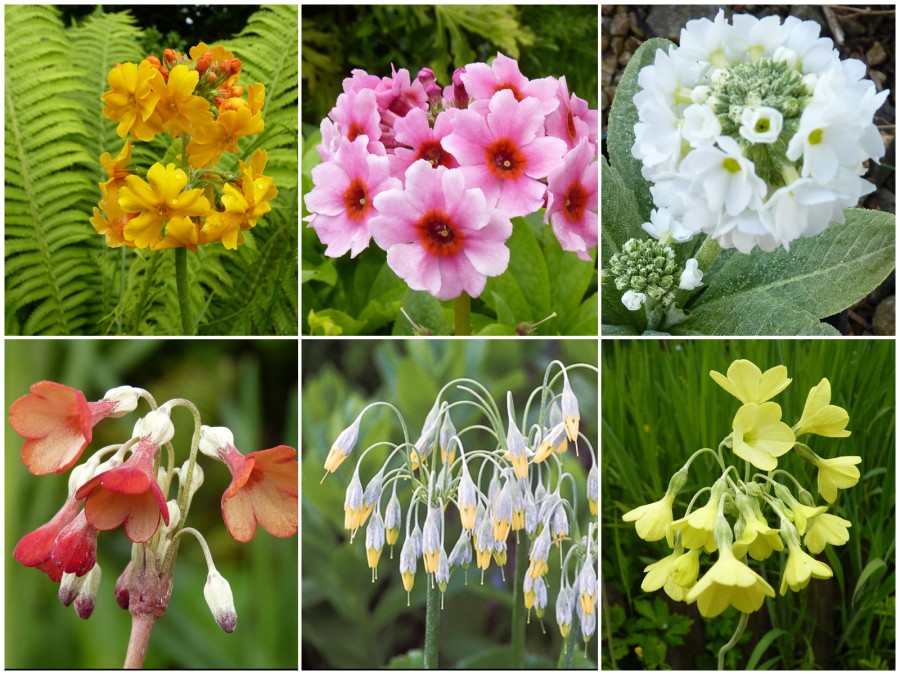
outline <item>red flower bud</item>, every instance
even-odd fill
[[[130,590],[129,592],[130,577],[132,570],[132,564],[130,561],[118,579],[115,586],[115,597],[116,601],[121,608],[127,610],[129,609]]]
[[[209,68],[212,63],[212,51],[206,51],[197,59],[196,64],[196,69],[199,74],[204,74]]]
[[[177,58],[177,53],[173,49],[167,48],[163,51],[164,58],[170,65],[174,65]]]
[[[154,67],[158,67],[157,68],[161,66],[161,62],[160,61],[156,56],[151,55],[144,58],[146,60],[151,63]]]

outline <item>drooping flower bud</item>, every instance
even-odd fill
[[[63,606],[70,607],[75,600],[87,576],[79,577],[71,573],[63,573],[58,594],[59,600]]]
[[[129,610],[130,590],[129,592],[130,579],[133,567],[130,561],[118,579],[115,586],[115,598],[118,605],[123,609]]]
[[[340,465],[350,454],[357,443],[360,425],[363,413],[360,413],[353,422],[352,424],[342,431],[332,445],[325,462],[324,469],[328,472],[334,473]]]
[[[204,590],[204,596],[211,611],[217,623],[225,632],[230,633],[236,628],[237,618],[232,592],[228,581],[213,567],[208,576]]]
[[[95,564],[85,577],[83,582],[74,602],[74,609],[79,618],[86,620],[90,617],[94,610],[96,595],[100,584],[101,576],[101,569],[99,564]]]
[[[174,428],[169,415],[169,409],[164,406],[155,411],[151,411],[136,423],[132,434],[134,438],[145,438],[149,437],[150,441],[153,445],[158,447],[170,441],[174,435]]]

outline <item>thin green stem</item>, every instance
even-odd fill
[[[527,539],[523,531],[522,541],[517,541],[514,576],[512,621],[511,632],[511,661],[509,667],[519,669],[524,668],[524,651],[526,627],[524,597],[524,583],[525,575],[528,564],[528,552]]]
[[[471,335],[472,330],[471,323],[471,300],[467,293],[463,292],[454,302],[454,335],[461,336]]]
[[[436,669],[438,665],[438,659],[440,628],[440,592],[436,584],[426,574],[426,586],[427,590],[426,601],[426,620],[424,654],[424,669]]]
[[[183,247],[175,248],[175,261],[176,283],[182,326],[182,330],[185,335],[194,335],[194,325],[191,304],[187,265],[187,249]]]
[[[747,625],[749,617],[749,613],[742,613],[737,627],[731,639],[718,651],[718,670],[724,670],[724,661],[726,653],[736,645],[743,633]]]

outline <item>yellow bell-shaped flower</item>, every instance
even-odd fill
[[[745,404],[750,403],[760,404],[769,400],[785,389],[792,381],[787,375],[787,369],[784,365],[775,366],[764,373],[754,364],[747,360],[741,359],[733,362],[728,368],[727,377],[716,371],[710,371],[711,378],[724,389]]]
[[[860,471],[854,466],[862,461],[860,456],[844,456],[830,459],[816,457],[815,463],[818,469],[817,485],[819,494],[829,503],[833,503],[837,496],[837,490],[851,487],[857,484],[860,478]]]
[[[696,601],[701,615],[708,618],[719,616],[730,604],[742,612],[749,613],[759,610],[766,597],[775,597],[774,589],[757,573],[736,558],[729,546],[721,546],[719,550],[719,558],[700,580],[689,590],[684,601],[690,604]]]
[[[712,497],[706,505],[694,511],[690,514],[672,523],[670,527],[671,532],[682,531],[682,544],[688,548],[703,548],[708,552],[715,551],[717,546],[714,534],[714,530],[719,509],[719,497]]]
[[[788,588],[796,592],[803,589],[808,585],[811,578],[824,579],[831,578],[834,574],[828,565],[815,559],[801,549],[799,545],[793,543],[788,540],[789,555],[783,574],[779,593],[784,596]]]
[[[625,522],[634,522],[638,536],[647,541],[656,541],[662,539],[666,534],[666,530],[673,520],[672,505],[676,496],[672,493],[667,493],[663,498],[656,502],[638,507],[621,516]]]
[[[827,378],[823,378],[816,386],[811,389],[808,395],[801,418],[794,427],[794,431],[797,436],[808,433],[826,437],[849,437],[852,432],[845,430],[850,418],[847,411],[841,407],[830,404],[831,396],[831,385]]]
[[[835,515],[824,513],[811,519],[807,525],[807,530],[803,542],[807,549],[813,554],[817,554],[823,551],[826,544],[837,545],[845,545],[849,539],[848,528],[852,526],[851,522]]]

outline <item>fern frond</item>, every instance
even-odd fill
[[[83,147],[87,134],[80,116],[84,105],[71,98],[86,90],[73,63],[71,46],[54,7],[21,5],[5,7],[5,173],[6,295],[7,327],[29,334],[77,334],[91,328],[96,300],[91,283],[90,243],[93,233],[81,204],[92,201],[95,186],[86,167],[93,161]]]

